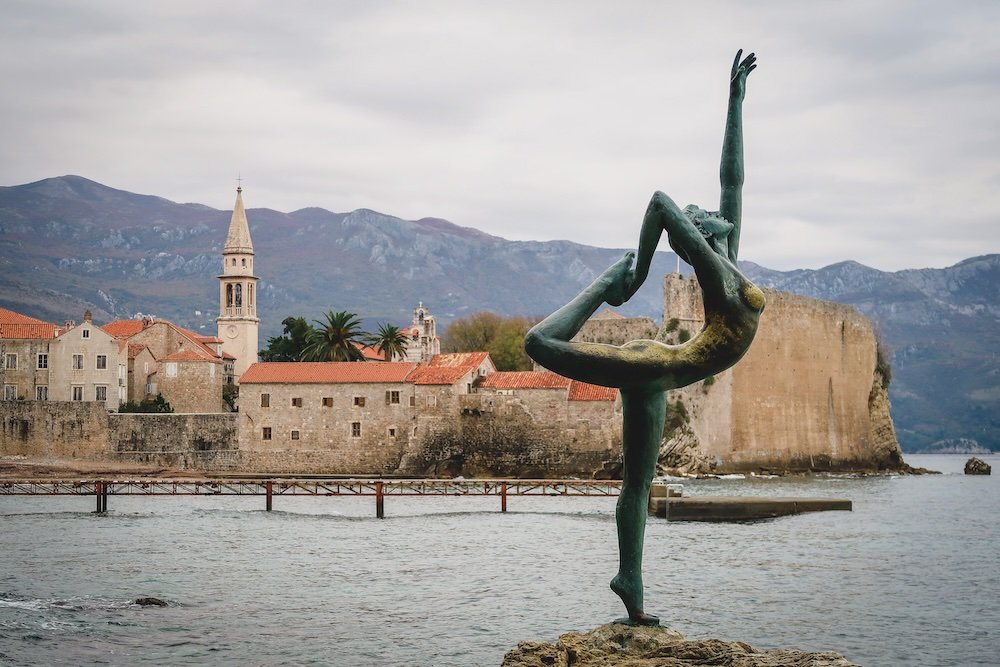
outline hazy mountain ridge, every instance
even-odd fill
[[[261,341],[280,332],[282,318],[292,314],[314,319],[327,309],[350,309],[370,320],[408,323],[412,308],[421,300],[444,322],[485,308],[504,314],[543,315],[562,305],[624,252],[561,241],[511,241],[436,218],[408,221],[364,208],[341,214],[310,206],[287,214],[265,208],[247,210],[258,262]],[[88,307],[98,322],[147,312],[197,330],[215,333],[221,248],[232,212],[112,189],[76,175],[0,188],[0,304],[49,321],[79,320]],[[947,268],[882,272],[849,260],[816,270],[775,271],[749,262],[740,263],[747,276],[762,285],[852,305],[877,322],[892,354],[894,413],[904,447],[917,449],[944,438],[967,437],[1000,450],[999,424],[992,415],[1000,413],[1000,326],[1000,254],[969,259]],[[661,276],[675,268],[674,253],[659,252],[645,287],[619,312],[660,318],[662,314]]]

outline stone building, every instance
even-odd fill
[[[103,331],[114,337],[127,359],[127,400],[141,400],[161,394],[176,412],[226,412],[223,396],[226,363],[232,361],[221,352],[221,341],[213,337],[204,337],[167,321],[144,318],[129,320],[117,320],[102,326]]]
[[[254,274],[254,251],[242,196],[242,188],[238,186],[236,200],[222,255],[224,272],[218,277],[220,282],[220,313],[216,321],[218,325],[218,337],[222,342],[222,351],[233,357],[235,361],[233,374],[237,380],[258,358],[258,340],[259,320],[256,309],[257,297],[256,290],[258,278]]]
[[[117,342],[93,324],[89,310],[84,315],[84,321],[79,325],[69,321],[62,327],[0,308],[0,383],[3,387],[3,400],[40,400],[101,402],[109,409],[116,409],[125,394],[125,366],[120,356]]]
[[[125,364],[121,359],[119,342],[100,328],[94,325],[89,311],[86,311],[82,324],[68,328],[50,343],[49,364],[49,382],[48,399],[58,401],[93,401],[106,404],[107,409],[116,410],[126,394],[125,382],[126,378]]]
[[[50,344],[60,331],[54,324],[26,316],[4,308],[0,308],[0,382],[3,392],[0,396],[3,400],[48,400],[50,362],[49,364]]]
[[[408,445],[418,414],[414,385],[406,380],[418,364],[405,362],[257,362],[241,378],[241,408],[239,420],[239,447],[241,457],[253,467],[277,472],[300,471],[306,466],[315,471],[331,474],[382,474],[394,471]]]

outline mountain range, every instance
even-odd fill
[[[266,209],[247,210],[256,254],[261,341],[281,333],[281,320],[290,315],[318,319],[327,309],[356,311],[370,327],[377,322],[408,324],[413,309],[421,300],[442,324],[483,309],[503,314],[544,315],[561,306],[626,251],[591,247],[567,241],[529,242],[511,241],[435,218],[409,221],[365,209],[339,214],[315,207],[287,213]],[[79,320],[88,308],[98,322],[144,314],[166,318],[194,330],[215,333],[221,253],[231,212],[117,190],[75,175],[0,188],[0,305],[50,321]],[[849,261],[814,270],[776,271],[748,262],[740,262],[745,275],[760,285],[852,305],[875,321],[891,359],[893,378],[890,393],[900,442],[906,451],[932,450],[958,438],[971,438],[996,451],[1000,445],[1000,254],[967,259],[949,268],[884,272]],[[616,310],[627,316],[662,317],[661,281],[651,278],[629,302]],[[677,269],[675,254],[657,252],[650,273],[652,278]]]

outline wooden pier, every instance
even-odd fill
[[[201,479],[0,479],[0,495],[48,495],[95,496],[97,513],[108,512],[108,496],[174,496],[181,495],[204,496],[235,495],[265,497],[265,510],[272,511],[275,496],[335,496],[374,497],[377,518],[385,518],[385,497],[390,496],[497,496],[500,500],[500,512],[506,512],[509,496],[618,496],[622,482],[614,480],[540,480],[446,479],[296,479],[270,478],[250,479]]]

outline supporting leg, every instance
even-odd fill
[[[658,456],[665,416],[665,391],[646,391],[622,390],[623,416],[623,485],[616,509],[616,515],[620,560],[619,571],[609,584],[627,607],[629,622],[644,625],[658,625],[659,619],[643,612],[642,558],[649,491]]]

